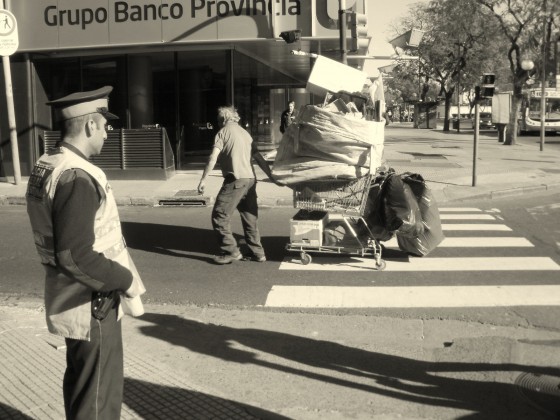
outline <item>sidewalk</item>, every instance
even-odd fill
[[[487,419],[554,419],[549,413],[558,408],[558,390],[554,390],[560,376],[560,355],[557,349],[560,333],[518,326],[497,326],[473,322],[372,317],[348,314],[344,316],[205,308],[167,305],[146,305],[146,314],[139,318],[124,317],[122,324],[125,348],[125,386],[122,419],[285,419],[337,420],[345,418],[362,419],[444,419],[473,417]],[[0,303],[0,370],[0,419],[63,419],[61,382],[65,366],[64,340],[46,332],[42,302],[9,298]]]
[[[540,152],[538,144],[506,146],[498,142],[495,135],[481,134],[479,143],[476,170],[476,186],[473,187],[473,131],[459,133],[454,132],[444,133],[440,130],[430,130],[401,127],[396,124],[386,128],[384,157],[388,166],[393,167],[398,173],[406,171],[420,173],[427,181],[438,203],[471,199],[488,199],[560,188],[560,147],[547,146],[544,152]],[[207,189],[203,198],[195,193],[204,165],[187,162],[174,176],[167,180],[150,181],[142,180],[110,180],[119,205],[156,205],[173,202],[177,198],[197,204],[204,203],[211,205],[222,183],[220,170],[214,170],[207,179]],[[259,185],[257,189],[260,204],[264,206],[293,206],[292,190],[287,187],[279,187],[267,180],[265,174],[258,170]],[[9,182],[0,182],[0,204],[23,204],[27,182],[25,177],[19,185],[15,185],[12,178]],[[547,136],[547,141],[560,141],[555,137]]]

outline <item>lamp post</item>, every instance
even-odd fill
[[[534,62],[531,60],[527,59],[523,59],[520,64],[522,69],[523,70],[527,72],[531,71],[534,67]]]
[[[529,59],[523,59],[520,64],[522,70],[524,70],[529,76],[528,80],[525,82],[528,86],[535,82],[529,74],[529,72],[530,72],[534,69],[535,65],[533,61]],[[519,120],[517,120],[517,124],[519,124]]]

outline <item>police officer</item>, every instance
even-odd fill
[[[107,121],[118,117],[108,112],[108,97],[113,87],[107,86],[96,90],[76,93],[47,103],[53,107],[56,115],[61,122],[61,142],[38,159],[30,177],[26,194],[27,208],[36,247],[45,271],[45,305],[47,326],[50,332],[65,338],[67,349],[67,364],[63,382],[63,392],[66,416],[70,419],[120,419],[123,391],[123,349],[120,319],[124,313],[140,316],[143,312],[140,296],[146,290],[127,250],[122,234],[117,206],[110,186],[103,171],[87,159],[99,154],[107,138]]]

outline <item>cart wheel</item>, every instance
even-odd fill
[[[386,263],[385,260],[381,259],[377,260],[375,265],[375,269],[379,271],[383,271],[386,267]]]
[[[312,259],[311,255],[305,252],[301,252],[300,254],[300,258],[303,265],[307,265],[311,263]]]

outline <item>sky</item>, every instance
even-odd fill
[[[369,53],[374,56],[382,56],[393,55],[394,51],[392,47],[387,41],[394,37],[393,27],[398,24],[399,20],[409,14],[409,6],[415,3],[422,2],[426,2],[429,0],[367,0],[368,22],[368,32],[372,37]],[[386,65],[391,64],[391,61],[383,60],[367,60],[365,69],[371,74],[372,70],[377,75],[377,68]]]

